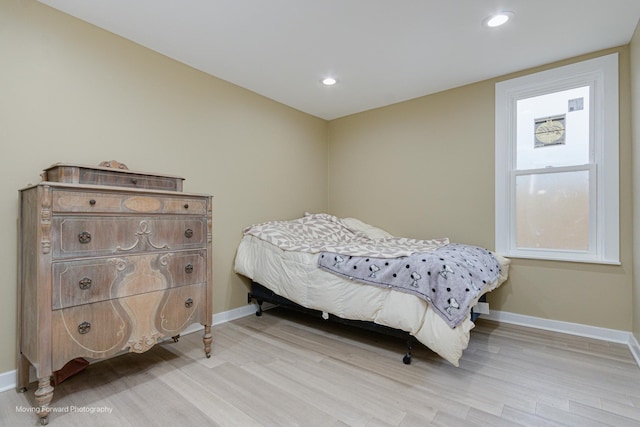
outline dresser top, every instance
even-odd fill
[[[128,170],[127,165],[114,160],[101,162],[98,166],[91,166],[67,163],[57,163],[44,170],[41,176],[43,182],[54,183],[69,183],[81,185],[95,185],[136,188],[144,190],[160,190],[182,192],[184,178],[177,176]]]
[[[101,162],[99,166],[59,162],[54,164],[43,170],[43,175],[42,173],[43,180],[47,180],[47,176],[51,175],[50,172],[60,169],[73,168],[88,170],[104,171],[115,174],[132,174],[140,176],[158,177],[184,180],[185,178],[179,176],[166,174],[145,172],[129,170],[126,164],[115,161],[107,161]]]

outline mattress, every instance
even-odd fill
[[[345,319],[367,321],[408,332],[426,346],[452,364],[457,366],[464,350],[468,346],[471,330],[474,326],[470,314],[455,328],[450,327],[425,300],[413,295],[393,290],[364,284],[330,273],[318,267],[318,253],[282,249],[271,243],[246,233],[238,246],[235,262],[235,271],[266,287],[275,293],[304,307],[328,313]],[[354,219],[343,219],[352,227],[374,238],[387,235],[384,231]],[[500,277],[485,290],[490,291],[498,287],[507,279],[509,260],[495,254],[501,268]]]

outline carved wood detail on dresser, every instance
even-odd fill
[[[18,298],[18,366],[17,389],[25,392],[29,382],[29,366],[34,365],[38,382],[35,398],[41,425],[47,424],[53,393],[51,375],[73,359],[81,357],[100,359],[112,356],[124,350],[141,353],[148,350],[164,338],[172,337],[177,341],[180,333],[193,323],[204,325],[204,350],[206,357],[210,357],[212,340],[212,196],[182,193],[183,177],[130,171],[122,162],[106,161],[95,167],[58,163],[45,170],[40,183],[20,190]]]

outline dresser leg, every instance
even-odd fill
[[[213,339],[211,333],[211,326],[209,325],[205,325],[204,332],[203,343],[204,341],[204,348],[207,359],[211,357],[211,346]]]
[[[39,416],[41,425],[47,425],[48,421],[49,409],[50,411],[49,405],[52,399],[53,395],[54,388],[51,386],[50,377],[49,376],[38,379],[38,388],[35,393],[35,401],[37,408],[37,415]]]

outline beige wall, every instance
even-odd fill
[[[497,80],[486,81],[340,119],[327,123],[206,75],[111,34],[57,12],[32,0],[0,0],[0,155],[4,172],[0,187],[0,234],[4,248],[0,263],[6,281],[0,287],[0,321],[4,345],[0,347],[0,373],[15,369],[16,244],[17,189],[39,180],[40,170],[57,161],[93,164],[114,158],[137,170],[165,172],[186,177],[185,191],[214,194],[214,313],[246,305],[245,281],[232,272],[233,257],[244,226],[264,220],[294,218],[306,211],[327,211],[340,216],[355,216],[400,235],[419,237],[449,236],[452,240],[491,247],[494,243],[494,85]],[[640,103],[640,37],[637,33],[631,46],[634,62],[631,68],[629,47],[620,48],[621,101],[621,266],[514,260],[509,281],[490,296],[492,308],[527,315],[623,330],[632,328],[631,151],[630,68],[636,82],[634,100]],[[634,133],[638,139],[640,118],[636,108]],[[632,323],[638,337],[640,319]]]
[[[633,194],[637,195],[640,190],[640,21],[630,44],[631,58],[630,64],[632,109],[633,173]],[[633,201],[634,270],[633,289],[633,332],[637,340],[640,341],[640,226],[640,197],[635,197]]]
[[[424,238],[446,236],[454,241],[494,248],[494,88],[496,82],[549,67],[541,68],[474,84],[332,121],[329,125],[329,206],[331,213],[340,216],[355,216],[386,229],[394,234]],[[632,220],[629,50],[628,46],[578,58],[584,59],[616,51],[620,52],[620,134],[621,266],[513,259],[509,281],[489,296],[492,309],[525,315],[627,331],[631,330],[632,308]],[[577,59],[551,65],[562,65]]]
[[[18,188],[39,181],[40,170],[56,162],[74,162],[96,166],[102,160],[119,160],[135,170],[161,172],[185,177],[185,191],[214,194],[214,311],[219,312],[246,305],[245,282],[232,272],[232,261],[244,226],[270,219],[299,217],[306,211],[324,211],[327,207],[326,122],[304,114],[202,73],[106,32],[55,11],[32,0],[0,0],[0,159],[2,166],[0,217],[0,266],[4,279],[0,287],[0,374],[15,369],[16,289]]]

